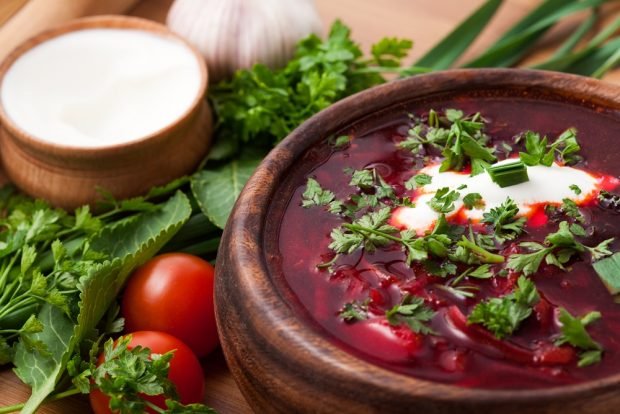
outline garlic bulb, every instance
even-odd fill
[[[250,67],[256,63],[262,63],[272,68],[283,66],[293,56],[295,44],[304,37],[312,33],[320,33],[322,25],[313,0],[175,0],[167,17],[167,24],[172,31],[182,36],[199,49],[205,58],[208,66],[210,82],[214,82],[231,77],[236,70]]]

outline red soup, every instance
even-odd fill
[[[616,197],[620,167],[617,137],[620,125],[619,115],[553,101],[455,97],[448,100],[420,103],[363,121],[309,152],[287,180],[290,197],[279,222],[267,225],[279,233],[277,267],[307,317],[344,349],[382,367],[419,378],[470,387],[503,389],[542,388],[582,382],[620,373],[620,307],[613,296],[620,291],[620,241],[620,197]]]

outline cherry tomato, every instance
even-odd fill
[[[188,346],[178,339],[166,333],[153,331],[142,331],[132,333],[132,338],[129,344],[128,350],[138,346],[147,347],[154,353],[163,354],[174,349],[174,355],[170,362],[168,377],[175,386],[181,403],[188,404],[202,402],[204,394],[204,378],[201,366],[197,358]],[[109,397],[98,390],[93,390],[90,394],[90,403],[95,414],[110,414]],[[164,396],[144,396],[145,399],[162,408],[166,408]],[[100,364],[103,360],[102,354],[99,358]]]
[[[121,311],[125,321],[126,331],[153,330],[169,333],[186,343],[198,357],[205,356],[216,348],[219,343],[215,321],[213,292],[214,284],[214,269],[208,262],[198,257],[182,253],[169,253],[155,257],[136,270],[129,280],[122,299]]]

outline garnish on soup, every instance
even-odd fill
[[[509,102],[488,100],[485,105],[468,103],[418,112],[366,134],[347,131],[347,146],[331,146],[327,158],[306,177],[285,213],[281,229],[292,228],[305,235],[310,259],[304,256],[288,231],[279,233],[285,278],[316,321],[350,349],[390,368],[422,378],[484,388],[537,388],[584,381],[620,372],[620,347],[606,336],[620,325],[620,306],[613,301],[620,290],[620,248],[614,241],[620,229],[615,223],[620,197],[613,193],[620,181],[614,177],[620,169],[599,158],[606,151],[580,139],[613,129],[611,118],[600,122],[590,131],[585,113],[556,104],[536,102],[502,119]],[[576,113],[556,117],[562,110]],[[537,115],[546,111],[547,120]]]

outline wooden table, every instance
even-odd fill
[[[326,27],[338,17],[353,29],[353,36],[366,50],[375,41],[385,36],[403,37],[416,40],[412,58],[419,57],[469,13],[481,4],[482,0],[315,0]],[[206,381],[206,393],[205,402],[223,414],[230,413],[245,413],[252,412],[250,406],[243,398],[227,368],[221,350],[204,360],[203,364]],[[509,26],[538,4],[540,0],[507,0],[493,21],[473,46],[465,58],[470,57],[483,50]],[[29,389],[18,381],[12,371],[6,370],[0,373],[0,406],[13,404],[24,401],[28,397]],[[46,414],[57,413],[89,413],[91,409],[85,396],[77,396],[47,405],[39,411]],[[135,8],[131,14],[163,22],[172,0],[143,0]],[[579,20],[572,19],[550,33],[546,38],[534,57],[523,63],[525,64],[545,56],[554,44],[560,34],[573,29]],[[620,1],[606,9],[605,21],[620,15]],[[606,75],[606,80],[620,84],[620,69]],[[15,8],[6,7],[11,13]]]

